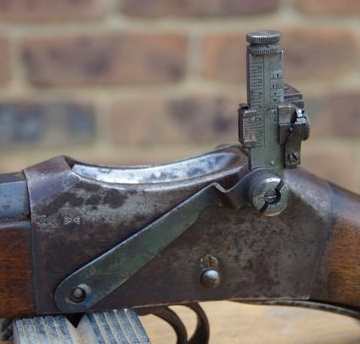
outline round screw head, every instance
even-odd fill
[[[219,286],[221,281],[220,275],[218,271],[215,269],[208,269],[204,271],[201,276],[201,283],[204,287],[209,288],[215,288]]]
[[[72,299],[70,300],[76,303],[79,303],[84,301],[87,295],[87,292],[83,286],[79,285],[72,290],[70,298]]]
[[[253,179],[250,183],[249,192],[249,199],[252,204],[256,209],[262,213],[267,216],[273,216],[278,215],[287,208],[289,190],[287,186],[283,183],[281,178],[278,176],[270,174],[261,174],[257,176],[254,176]]]
[[[276,31],[269,30],[267,31],[261,31],[248,33],[246,37],[247,41],[252,45],[262,45],[275,44],[279,42],[281,37],[281,36],[280,32]]]

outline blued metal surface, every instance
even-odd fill
[[[173,183],[177,181],[182,182],[197,178],[203,178],[207,175],[212,175],[216,173],[221,173],[224,166],[229,166],[238,160],[237,156],[222,150],[219,150],[208,155],[204,154],[203,156],[188,159],[168,164],[153,166],[142,166],[122,167],[122,169],[105,167],[93,166],[75,163],[72,168],[73,172],[87,178],[94,179],[101,182],[124,184],[142,184]]]
[[[30,214],[28,195],[27,187],[25,177],[23,173],[20,172],[18,173],[0,174],[0,215],[1,223],[18,221],[19,222],[29,220]]]

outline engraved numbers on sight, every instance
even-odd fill
[[[261,141],[262,139],[263,141],[263,133],[264,127],[261,114],[260,112],[260,116],[257,112],[254,111],[249,111],[243,115],[243,120],[244,142],[245,144],[249,144],[255,146],[262,146]]]
[[[264,64],[263,57],[257,57],[251,56],[249,66],[249,94],[250,98],[249,100],[250,104],[249,104],[251,108],[259,110],[259,109],[263,108],[264,104],[264,89],[265,85],[264,78]]]
[[[273,71],[271,75],[271,81],[270,79],[271,85],[271,96],[272,104],[275,105],[279,104],[283,99],[284,93],[284,87],[283,83],[282,72],[281,70],[276,70],[278,71]]]
[[[264,103],[264,99],[265,95],[264,90],[265,85],[264,76],[264,64],[263,57],[250,56],[249,67],[249,80],[248,84],[249,90],[248,89],[249,95],[250,107],[257,112],[251,116],[247,120],[247,124],[248,128],[251,128],[251,131],[256,133],[256,147],[263,147],[265,143],[265,133],[264,118],[265,114]]]

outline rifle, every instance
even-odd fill
[[[121,309],[128,310],[136,323],[134,310],[139,314],[154,314],[169,322],[178,334],[178,343],[209,343],[209,328],[206,315],[197,303],[210,300],[226,300],[272,304],[285,304],[330,310],[360,318],[360,197],[297,167],[301,161],[301,143],[309,137],[310,124],[301,93],[283,82],[283,51],[280,45],[280,34],[274,30],[247,34],[247,104],[241,104],[239,111],[239,144],[222,146],[206,154],[165,165],[112,168],[85,164],[68,157],[57,157],[15,173],[0,175],[0,316],[12,319],[45,315],[65,315],[69,317]],[[168,306],[178,304],[185,305],[197,313],[198,323],[194,336],[188,341],[183,323]]]

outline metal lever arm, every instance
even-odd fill
[[[196,222],[201,213],[207,208],[213,206],[226,206],[239,209],[244,203],[244,189],[248,175],[227,191],[218,183],[210,184],[190,197],[168,212],[126,240],[122,242],[73,273],[60,283],[55,292],[55,301],[59,309],[64,312],[81,312],[87,310],[126,282],[140,269],[149,262],[165,248]]]

